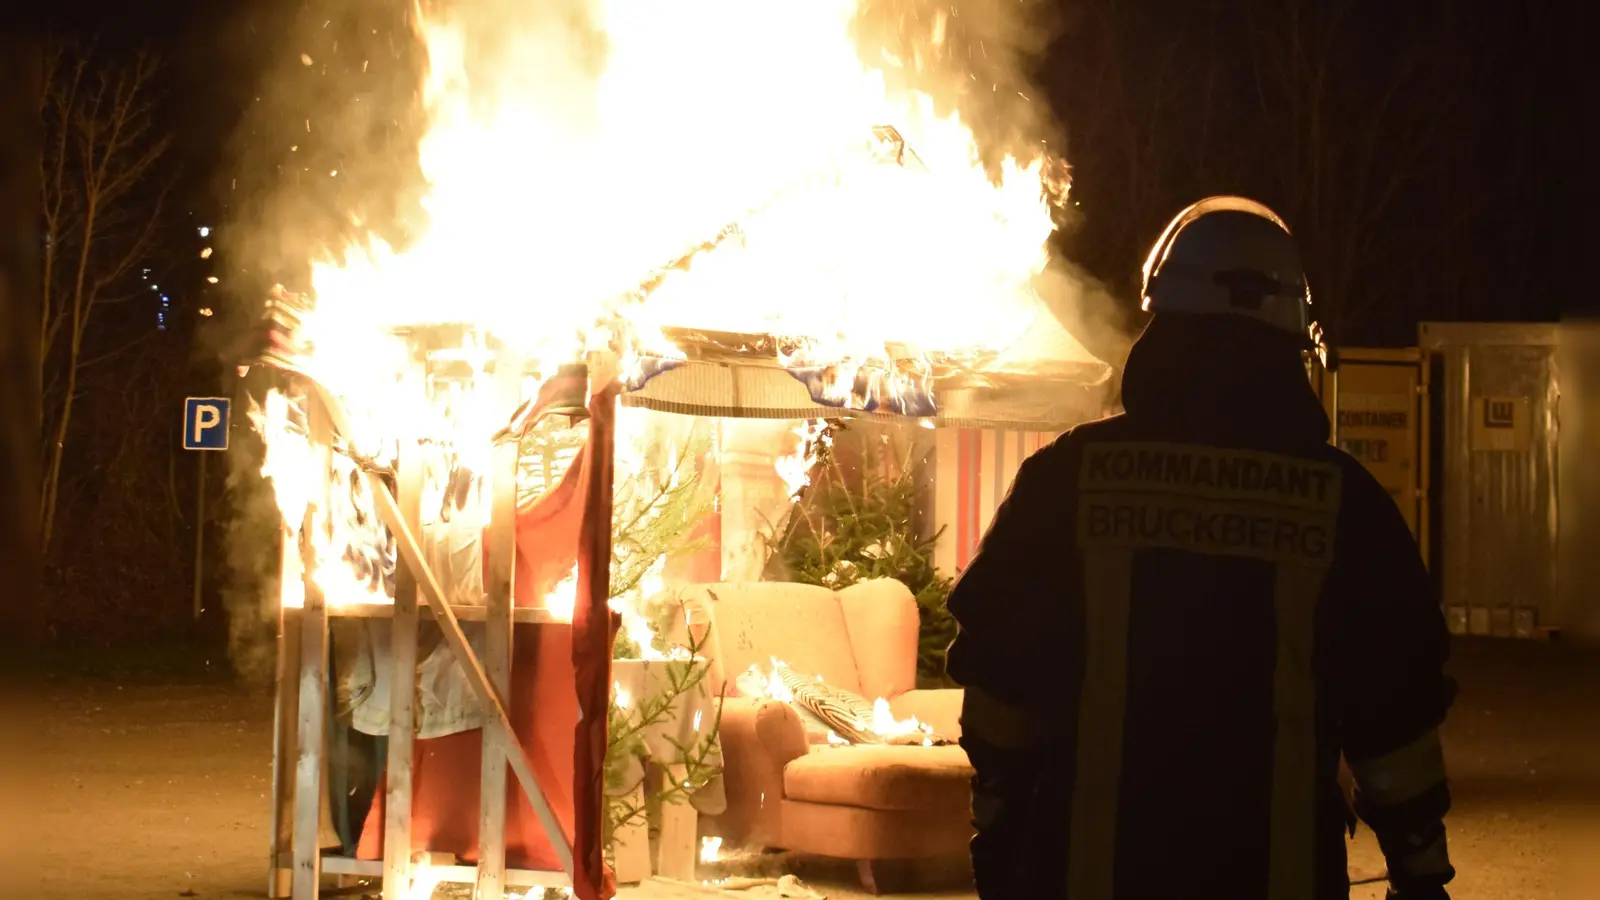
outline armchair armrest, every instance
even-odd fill
[[[720,737],[723,757],[723,780],[727,801],[726,811],[716,818],[716,829],[729,843],[779,847],[781,839],[781,807],[784,767],[792,760],[806,754],[808,748],[804,728],[796,712],[787,704],[773,700],[729,697],[721,701]]]
[[[914,716],[921,722],[930,726],[937,735],[955,741],[961,737],[960,716],[964,691],[959,688],[947,689],[912,689],[896,696],[890,701],[891,710],[899,720]]]

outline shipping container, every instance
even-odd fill
[[[1428,369],[1418,348],[1386,349],[1346,348],[1339,351],[1336,368],[1329,372],[1317,368],[1311,371],[1313,387],[1318,391],[1333,427],[1330,440],[1361,462],[1395,501],[1418,543],[1425,548],[1429,545],[1429,418]]]
[[[1444,410],[1437,438],[1441,463],[1438,573],[1447,615],[1453,632],[1534,638],[1564,625],[1558,569],[1559,517],[1558,328],[1555,324],[1423,323],[1419,328],[1419,347],[1434,360],[1438,381],[1435,393]]]
[[[1564,634],[1600,641],[1600,467],[1594,464],[1600,444],[1600,321],[1564,321],[1560,326],[1555,370],[1559,373],[1558,500],[1559,619]]]

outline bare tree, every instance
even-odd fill
[[[9,577],[8,591],[15,609],[25,610],[22,629],[0,637],[0,646],[10,650],[9,640],[20,640],[20,647],[35,648],[44,630],[44,604],[37,602],[40,572],[34,528],[38,501],[36,475],[39,470],[36,439],[40,421],[38,367],[33,339],[38,317],[38,174],[31,164],[39,156],[41,135],[36,113],[40,88],[40,46],[27,30],[7,29],[0,36],[0,78],[9,88],[0,99],[0,121],[8,138],[0,144],[0,214],[5,224],[0,229],[0,372],[4,373],[6,389],[0,392],[0,493],[14,512],[0,522],[0,543]]]
[[[1173,212],[1209,194],[1239,193],[1261,200],[1282,213],[1295,229],[1318,302],[1320,318],[1336,338],[1355,325],[1369,338],[1379,332],[1401,333],[1422,302],[1437,302],[1438,280],[1468,268],[1471,238],[1496,199],[1469,175],[1462,149],[1489,126],[1477,96],[1460,85],[1486,39],[1485,28],[1449,4],[1385,4],[1375,0],[1270,0],[1126,3],[1115,0],[1075,0],[1071,38],[1062,44],[1050,75],[1070,133],[1078,227],[1065,229],[1068,253],[1132,300],[1143,254]]]
[[[1070,138],[1068,157],[1082,176],[1074,179],[1074,199],[1083,205],[1070,210],[1065,229],[1072,258],[1094,270],[1125,295],[1137,286],[1138,266],[1148,245],[1180,205],[1221,189],[1237,189],[1238,173],[1249,169],[1249,153],[1233,127],[1229,69],[1231,42],[1217,0],[1171,9],[1151,9],[1110,0],[1086,0],[1076,5],[1072,31],[1051,74],[1053,91],[1067,121]]]
[[[85,358],[86,339],[96,311],[104,305],[132,299],[138,286],[133,273],[155,238],[168,188],[157,180],[156,164],[170,143],[155,123],[157,58],[143,51],[125,60],[99,56],[93,48],[56,43],[46,48],[41,116],[46,130],[41,164],[44,237],[39,352],[44,398],[42,474],[39,528],[41,551],[48,552],[55,525],[63,464],[81,370],[96,359]]]
[[[1427,237],[1397,240],[1397,231],[1408,227],[1394,220],[1404,194],[1417,191],[1448,151],[1444,144],[1459,103],[1471,99],[1457,87],[1462,61],[1471,57],[1463,43],[1465,32],[1451,9],[1411,10],[1360,11],[1361,0],[1278,0],[1245,4],[1253,99],[1265,127],[1259,139],[1279,152],[1263,155],[1271,200],[1294,225],[1318,295],[1330,301],[1321,311],[1336,336],[1346,321],[1370,320],[1381,313],[1379,296],[1372,281],[1374,274],[1393,263],[1397,247],[1425,259],[1483,212],[1482,197],[1470,193],[1452,198],[1448,217],[1437,206],[1427,220]],[[1360,38],[1353,24],[1358,15],[1381,17],[1390,24],[1392,48],[1356,45],[1374,40],[1370,23]]]

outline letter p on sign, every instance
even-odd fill
[[[186,398],[183,434],[183,447],[188,450],[225,451],[229,445],[230,400],[226,398],[192,398]]]

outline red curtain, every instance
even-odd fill
[[[577,596],[571,625],[516,625],[514,632],[509,713],[516,737],[528,753],[545,798],[573,846],[573,888],[579,900],[611,900],[615,881],[603,861],[604,760],[607,743],[611,651],[621,619],[609,610],[614,435],[617,388],[613,385],[590,398],[590,437],[557,486],[517,517],[515,606],[534,607],[578,564]],[[465,864],[476,862],[482,730],[416,741],[413,760],[412,849],[452,853]],[[562,867],[520,785],[513,776],[508,783],[505,840],[508,867],[553,871]],[[384,788],[381,783],[357,848],[360,859],[383,858]]]

